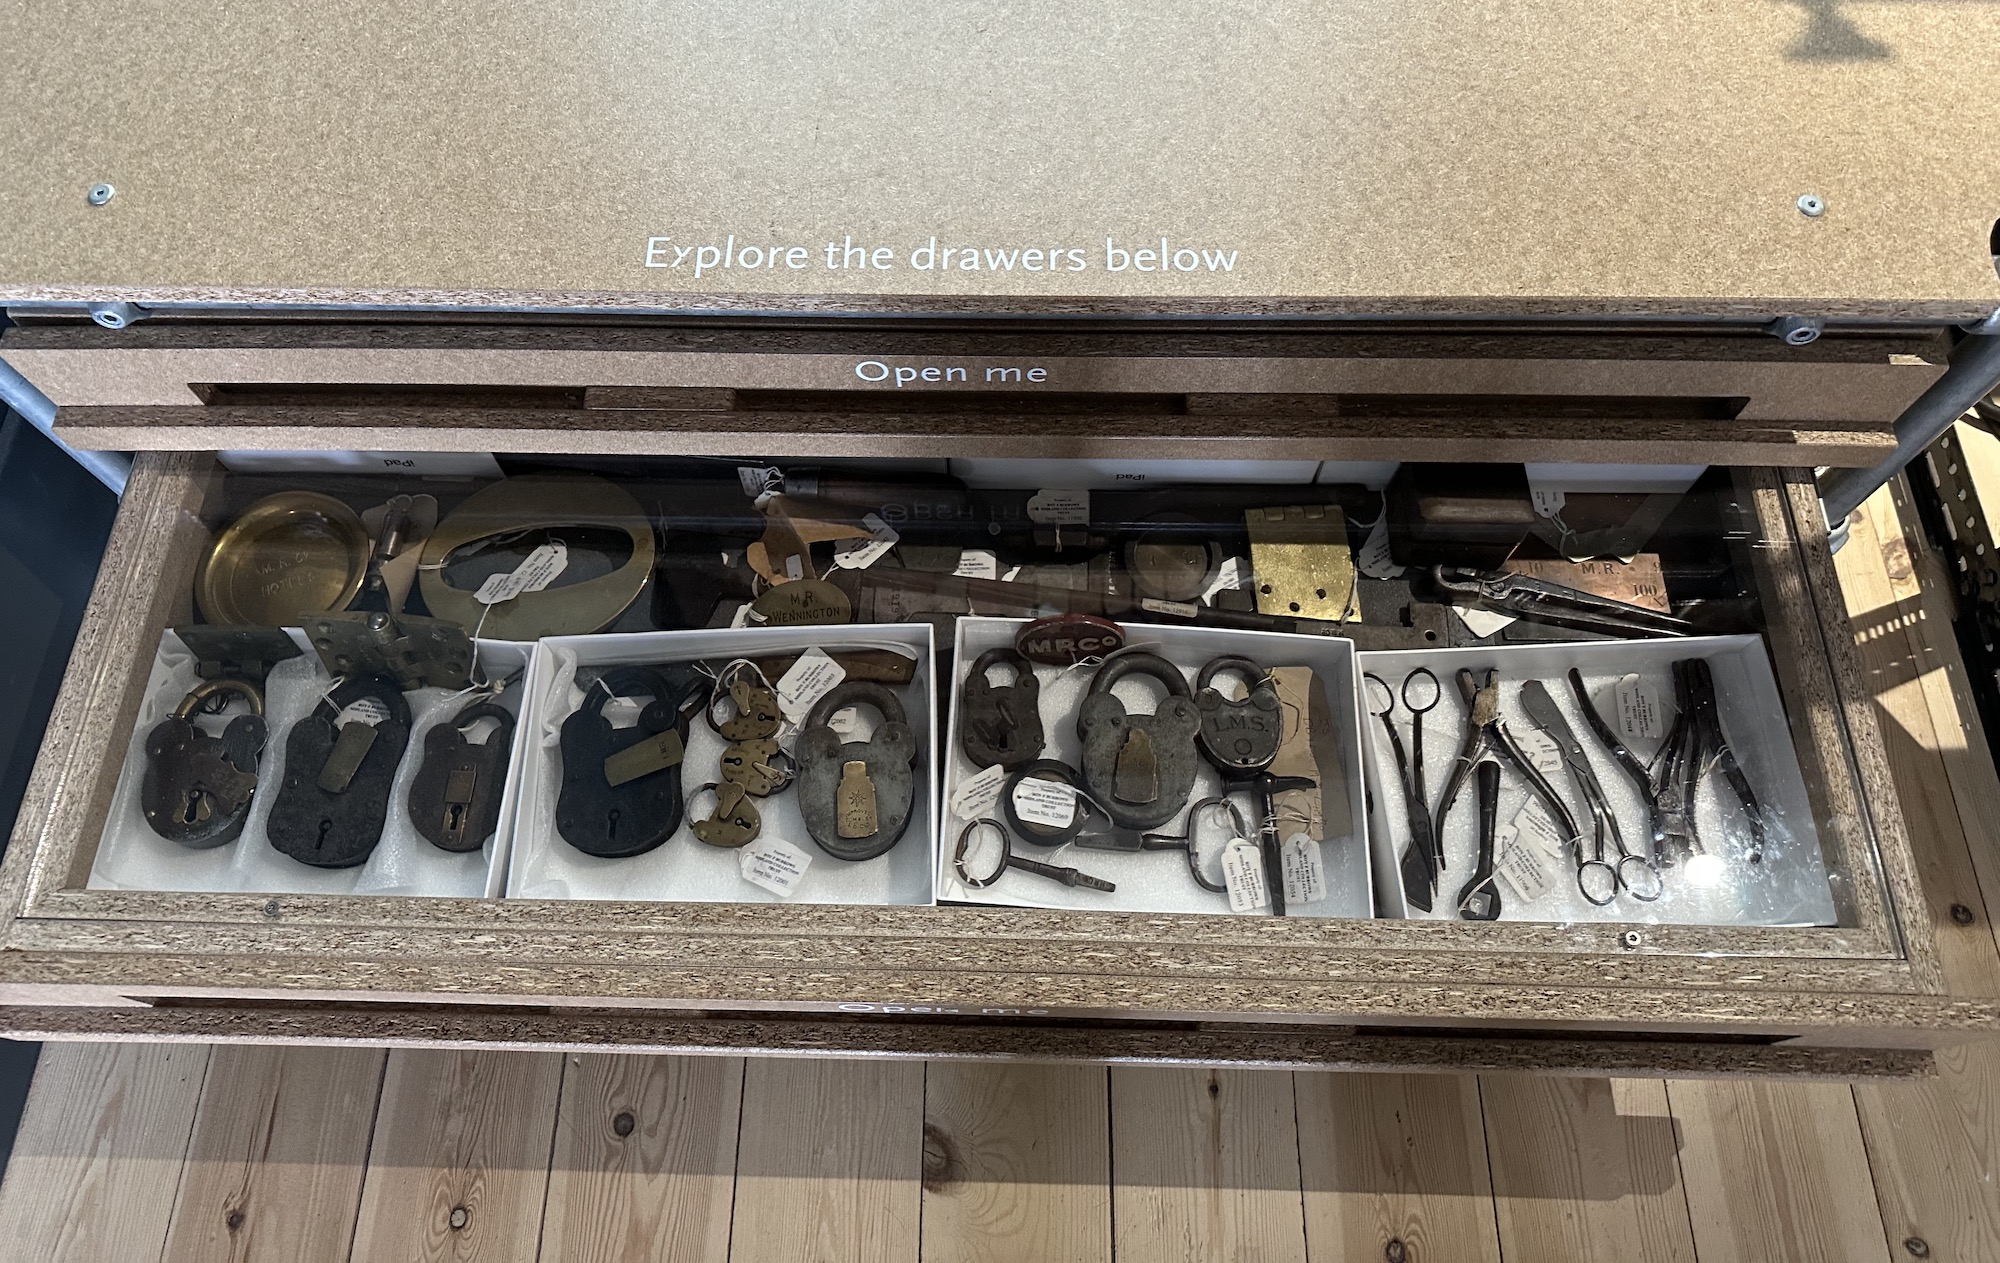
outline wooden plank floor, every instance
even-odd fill
[[[1263,1260],[1279,1263],[1563,1263],[1568,1260],[1692,1263],[2000,1261],[2000,1044],[1949,1051],[1935,1080],[1893,1086],[1305,1073],[858,1061],[72,1044],[47,1048],[0,1197],[0,1258],[118,1263],[127,1260],[730,1260],[738,1263]],[[2000,903],[2000,781],[1970,706],[1931,557],[1906,539],[1893,496],[1870,501],[1839,564],[1905,807],[1927,853],[1924,875],[1954,991],[2000,992],[2000,955],[1987,909]]]

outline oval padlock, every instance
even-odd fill
[[[307,715],[294,724],[285,747],[283,778],[266,829],[272,848],[304,864],[324,868],[345,868],[365,863],[381,839],[397,770],[407,746],[411,719],[406,698],[396,681],[382,676],[357,676],[344,679]]]
[[[844,860],[868,860],[887,852],[897,843],[910,822],[915,798],[916,737],[895,694],[881,684],[847,680],[826,693],[807,715],[798,744],[798,798],[801,815],[812,840],[827,854]],[[867,741],[844,741],[830,726],[831,717],[844,708],[862,705],[874,708],[883,719]]]
[[[683,811],[680,770],[688,731],[685,703],[703,691],[703,679],[691,669],[636,666],[609,668],[587,692],[584,705],[565,719],[560,730],[562,781],[556,808],[556,829],[564,841],[581,852],[602,858],[625,858],[654,850],[678,829]],[[614,697],[651,696],[633,728],[615,729],[602,710]]]
[[[476,852],[497,829],[516,724],[515,716],[496,702],[482,699],[461,709],[451,720],[434,725],[425,735],[423,760],[410,786],[408,812],[419,834],[444,851],[456,853]],[[483,720],[495,724],[482,743],[471,742],[470,733]]]
[[[189,848],[206,849],[224,845],[242,834],[257,783],[259,761],[266,739],[262,692],[251,682],[231,677],[199,683],[172,712],[149,732],[146,742],[147,761],[141,787],[141,812],[156,834]],[[197,713],[214,713],[233,696],[246,700],[250,712],[233,717],[219,736],[204,733],[194,722]]]
[[[977,768],[998,765],[1010,769],[1039,757],[1046,741],[1039,709],[1039,685],[1031,663],[1010,646],[985,650],[974,662],[960,690],[959,732],[962,749]],[[988,674],[997,667],[1013,671],[1011,683],[994,685]]]
[[[706,845],[726,849],[741,848],[757,838],[761,830],[761,817],[751,798],[742,786],[727,781],[703,786],[696,794],[713,792],[717,800],[715,810],[708,817],[690,818],[690,829],[697,839]]]
[[[1283,732],[1282,710],[1276,687],[1268,672],[1256,662],[1242,656],[1224,655],[1204,664],[1195,680],[1196,704],[1201,716],[1198,740],[1201,751],[1228,780],[1249,778],[1269,767],[1277,756]],[[1212,685],[1217,675],[1235,675],[1246,684],[1246,696],[1233,701]]]
[[[1200,725],[1199,713],[1179,668],[1155,653],[1126,650],[1106,660],[1096,673],[1078,712],[1077,729],[1083,749],[1080,769],[1085,790],[1117,826],[1128,829],[1153,829],[1173,818],[1190,799],[1198,767],[1196,740]],[[1163,685],[1167,694],[1151,715],[1132,715],[1111,688],[1133,673],[1151,677]]]

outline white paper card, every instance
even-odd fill
[[[794,664],[774,685],[781,709],[793,725],[801,725],[816,702],[845,679],[845,671],[821,649],[814,647],[805,651]]]
[[[754,499],[769,491],[779,490],[783,484],[783,472],[774,467],[738,466],[737,471],[740,485],[745,495]]]
[[[865,740],[867,731],[863,722],[859,707],[848,706],[835,711],[827,720],[827,727],[844,743]]]
[[[1566,496],[1564,490],[1551,488],[1533,488],[1531,494],[1534,510],[1538,516],[1550,519],[1558,517],[1566,502]]]
[[[1025,775],[1016,786],[1012,795],[1014,810],[1022,822],[1053,828],[1066,828],[1074,821],[1076,810],[1075,788],[1067,783]]]
[[[836,566],[853,569],[869,567],[887,553],[899,540],[899,534],[878,515],[871,513],[864,517],[863,524],[870,532],[870,537],[864,540],[848,539],[836,541],[833,561]]]
[[[378,726],[390,717],[388,705],[377,697],[362,697],[346,706],[335,719],[335,730],[350,722],[360,722],[372,727]]]
[[[1519,838],[1512,829],[1506,829],[1495,839],[1499,852],[1495,865],[1495,872],[1499,879],[1513,894],[1518,903],[1533,903],[1547,893],[1553,884],[1552,866],[1535,845]]]
[[[1533,766],[1545,776],[1553,776],[1560,772],[1563,766],[1562,751],[1555,738],[1539,728],[1527,724],[1518,728],[1509,725],[1509,730],[1522,752]]]
[[[739,852],[740,872],[746,881],[784,897],[793,895],[811,862],[811,856],[800,848],[776,836],[766,836],[753,841]]]
[[[798,581],[804,579],[804,571],[803,562],[800,556],[795,554],[785,557],[785,567],[789,581]]]
[[[1385,513],[1374,524],[1356,559],[1356,565],[1364,576],[1377,579],[1390,579],[1402,576],[1405,568],[1395,564],[1392,560]]]
[[[1665,733],[1665,720],[1658,688],[1637,674],[1623,677],[1613,686],[1620,732],[1628,739],[1659,740]]]
[[[510,600],[524,593],[541,591],[563,572],[567,564],[567,547],[562,542],[550,542],[534,549],[524,561],[510,573],[490,575],[475,594],[475,601],[488,606]]]
[[[997,557],[994,551],[983,549],[966,549],[961,551],[960,559],[954,572],[954,576],[984,579],[998,579]]]
[[[1026,514],[1032,522],[1045,525],[1087,525],[1090,520],[1090,493],[1086,490],[1043,489],[1028,500],[1026,507]]]
[[[998,802],[1008,775],[1007,768],[994,764],[962,782],[954,790],[950,805],[953,816],[969,821],[986,816]]]
[[[1212,604],[1217,594],[1225,590],[1230,591],[1240,590],[1251,586],[1253,579],[1253,571],[1248,559],[1233,556],[1224,560],[1218,570],[1217,576],[1204,592],[1202,598],[1204,602]]]
[[[1531,797],[1524,804],[1508,827],[1516,837],[1518,843],[1534,845],[1551,859],[1560,860],[1571,850],[1572,840],[1563,836],[1562,830],[1541,802]]]
[[[1222,857],[1223,874],[1232,912],[1241,913],[1252,912],[1270,905],[1260,848],[1255,843],[1238,837],[1225,846]]]
[[[1146,611],[1184,618],[1193,619],[1201,613],[1201,606],[1195,603],[1170,601],[1151,598],[1140,598],[1140,607]]]
[[[1301,832],[1286,838],[1280,850],[1287,905],[1301,905],[1319,902],[1326,897],[1327,889],[1321,842]]]
[[[1513,616],[1480,609],[1454,606],[1453,611],[1475,636],[1483,638],[1492,636],[1516,620]]]
[[[643,703],[636,698],[624,697],[613,697],[602,703],[599,711],[609,722],[614,730],[635,727],[643,710]],[[587,694],[582,707],[586,709],[593,705],[593,698]]]

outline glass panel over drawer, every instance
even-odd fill
[[[806,461],[472,457],[441,472],[378,472],[278,454],[227,455],[201,526],[190,624],[292,626],[334,609],[441,619],[481,642],[473,678],[502,678],[542,661],[582,694],[613,666],[681,661],[723,674],[688,690],[683,802],[663,853],[710,857],[689,820],[727,823],[736,803],[759,804],[822,873],[841,868],[840,844],[881,801],[883,771],[853,754],[881,717],[833,723],[828,787],[809,809],[798,651],[824,642],[849,682],[894,672],[904,663],[859,625],[898,624],[910,655],[928,643],[910,838],[935,872],[826,896],[832,902],[930,902],[956,903],[1234,915],[1848,929],[1893,951],[1876,841],[1824,633],[1828,593],[1798,545],[1784,479],[1770,471],[1712,468],[1146,461]],[[366,880],[245,876],[293,861],[161,845],[158,820],[143,864],[116,840],[145,827],[146,737],[201,676],[263,668],[202,664],[194,644],[167,637],[142,717],[90,885],[548,897],[795,899],[781,855],[750,885],[606,887],[532,857],[562,850],[554,784],[535,789],[535,750],[555,751],[562,710],[539,732],[516,703],[530,752],[505,771],[512,852],[476,849],[449,883],[398,869]],[[702,706],[720,723],[744,713],[736,682],[781,694],[780,753],[749,759],[782,786],[764,796],[735,792],[756,771],[724,773]],[[241,705],[195,703],[194,726],[219,736]],[[731,648],[730,628],[781,633],[786,649]],[[471,697],[450,687],[416,698],[425,717]],[[367,761],[334,740],[332,781]],[[712,635],[680,643],[628,637],[694,628]],[[219,807],[182,793],[187,816]]]

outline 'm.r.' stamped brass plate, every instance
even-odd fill
[[[198,567],[195,596],[205,619],[211,623],[297,626],[305,616],[344,609],[356,595],[366,574],[371,542],[358,515],[346,503],[320,493],[291,490],[255,502],[218,534]]]
[[[430,612],[486,639],[528,641],[547,636],[593,633],[607,628],[637,599],[651,573],[657,550],[653,529],[641,505],[629,493],[607,480],[587,475],[523,475],[504,479],[474,493],[443,519],[424,545],[419,568],[421,592]],[[445,564],[458,549],[491,537],[592,526],[624,533],[630,540],[631,554],[613,571],[584,581],[527,591],[487,606],[478,602],[475,589],[455,587],[445,574]]]

